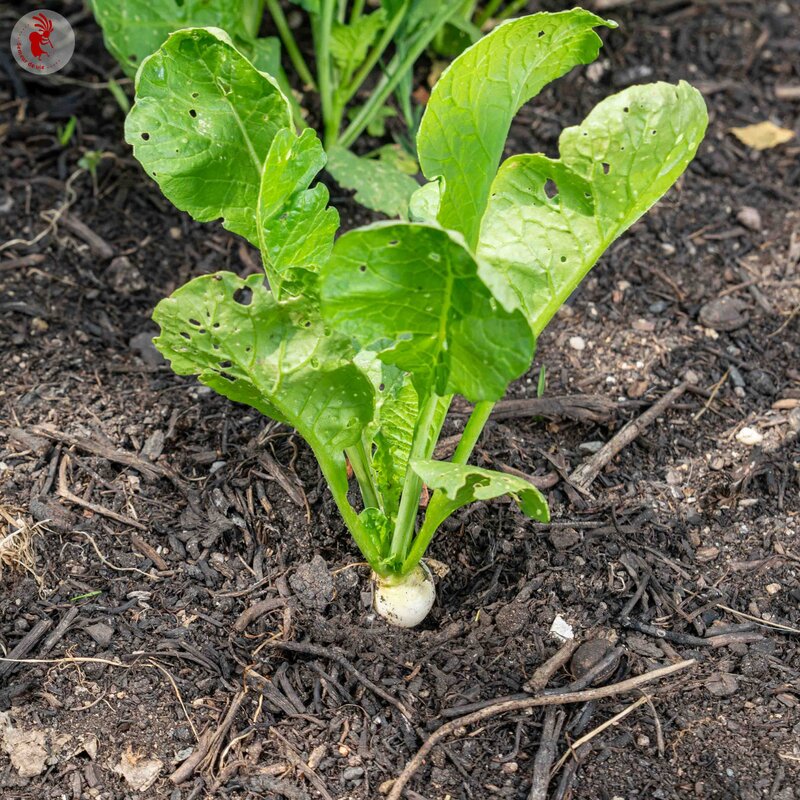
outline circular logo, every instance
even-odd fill
[[[13,55],[18,64],[24,69],[34,74],[52,74],[64,67],[73,55],[75,44],[74,32],[68,21],[59,13],[47,10],[29,12],[18,20],[13,29],[10,42]]]

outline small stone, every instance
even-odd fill
[[[782,587],[780,583],[775,582],[768,584],[765,588],[769,595],[775,595],[781,591]]]
[[[364,774],[364,768],[355,766],[353,767],[349,767],[342,771],[342,776],[345,781],[357,781],[361,779]]]
[[[34,317],[31,321],[31,331],[32,335],[39,335],[44,333],[49,330],[49,325],[47,321],[39,317]]]
[[[691,369],[687,369],[684,375],[684,380],[688,383],[694,385],[698,385],[700,382],[700,376],[695,371]]]
[[[585,442],[578,445],[578,449],[584,452],[592,454],[596,453],[602,448],[604,443],[602,441],[592,440],[594,441]]]
[[[339,755],[344,758],[349,756],[350,752],[350,748],[348,746],[341,744],[343,745],[339,745],[338,750]]]
[[[558,640],[565,641],[574,639],[574,631],[571,625],[560,615],[556,615],[550,629],[550,633]]]
[[[307,608],[319,611],[324,611],[334,597],[334,585],[328,568],[323,558],[318,553],[311,561],[300,565],[289,579],[289,583],[302,605]]]
[[[644,749],[650,746],[650,740],[648,736],[644,734],[639,734],[636,738],[636,745],[640,748]]]
[[[735,675],[723,672],[714,672],[706,679],[705,684],[706,689],[713,695],[719,697],[726,697],[735,693],[738,689],[738,682]]]
[[[739,223],[745,227],[753,231],[759,231],[762,226],[761,216],[758,210],[749,206],[745,206],[738,211],[736,218]]]
[[[648,312],[655,314],[661,314],[668,308],[669,304],[664,300],[658,300],[648,306]]]
[[[710,470],[719,471],[723,470],[725,466],[725,462],[723,458],[719,456],[714,456],[709,463]]]
[[[634,321],[632,325],[633,329],[639,332],[647,332],[647,333],[655,331],[656,327],[655,322],[645,319],[641,318]]]
[[[697,561],[703,563],[711,561],[717,558],[720,552],[719,548],[714,546],[705,546],[697,549],[695,556]]]
[[[569,338],[569,346],[573,349],[579,352],[585,350],[586,346],[586,342],[582,337],[578,336],[574,336]]]
[[[518,762],[513,761],[502,764],[501,771],[507,774],[512,774],[517,772],[519,768]]]
[[[163,357],[156,348],[153,342],[154,333],[146,332],[142,332],[132,337],[129,342],[130,349],[148,366],[158,366],[166,363]]]
[[[741,300],[727,296],[710,301],[701,308],[699,314],[699,321],[705,327],[720,332],[728,332],[736,330],[748,324],[749,318],[747,311],[747,305]]]
[[[169,234],[172,239],[177,241],[181,239],[183,234],[179,227],[171,227],[169,230]]]
[[[150,788],[156,781],[164,765],[159,759],[152,759],[142,758],[133,752],[129,744],[127,751],[123,753],[119,764],[114,767],[114,772],[121,774],[130,787],[138,792],[143,792]]]
[[[737,441],[748,446],[755,446],[761,444],[764,438],[762,434],[754,428],[748,427],[743,427],[736,435]]]
[[[147,288],[147,283],[138,268],[130,260],[127,256],[117,256],[110,263],[105,272],[106,277],[113,291],[119,294],[124,295],[141,291]]]
[[[583,643],[574,653],[571,660],[571,673],[576,680],[581,678],[612,652],[614,647],[608,640],[601,638],[596,638]],[[608,679],[615,671],[619,662],[618,655],[613,662],[594,679],[593,684],[599,684]]]
[[[102,648],[106,648],[110,643],[114,633],[114,629],[102,622],[98,622],[85,628],[85,632]]]
[[[581,541],[581,535],[576,529],[567,527],[558,527],[550,530],[549,535],[549,539],[552,545],[556,550],[561,551],[567,550],[576,545]]]

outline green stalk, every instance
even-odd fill
[[[522,9],[527,5],[527,0],[514,0],[497,18],[498,22],[502,22],[508,19]]]
[[[338,140],[339,145],[349,148],[373,120],[406,72],[411,69],[418,58],[427,47],[439,29],[457,9],[444,7],[417,38],[402,59],[394,58],[368,100]]]
[[[335,143],[339,128],[340,119],[335,118],[336,110],[334,106],[334,93],[332,84],[330,44],[336,6],[336,0],[323,0],[322,11],[318,26],[315,27],[317,58],[317,72],[324,127],[324,138],[326,150]]]
[[[422,481],[409,466],[406,471],[405,479],[390,548],[390,556],[397,561],[403,560],[414,532],[416,518],[422,486]],[[410,452],[409,461],[426,457],[430,448],[430,434],[432,426],[435,421],[440,398],[432,392],[421,408]]]
[[[350,20],[350,24],[354,23],[361,17],[364,8],[365,0],[354,0],[351,11]]]
[[[344,521],[359,549],[374,571],[385,570],[381,568],[382,561],[381,554],[376,544],[352,507],[347,499],[348,485],[345,465],[339,463],[327,453],[323,452],[321,448],[316,448],[315,453],[324,477],[330,488],[338,509]]]
[[[410,544],[407,554],[400,570],[401,575],[407,575],[421,560],[440,525],[455,509],[455,504],[440,491],[435,491],[428,504],[424,520],[419,532]],[[466,464],[469,459],[495,404],[493,401],[483,401],[476,404],[466,426],[452,459],[453,463]]]
[[[341,92],[343,106],[347,104],[357,92],[391,42],[408,9],[408,0],[406,0],[401,8],[392,19],[380,38],[347,87],[343,88]]]
[[[360,489],[365,508],[377,508],[382,510],[382,505],[377,491],[365,446],[363,440],[345,451],[351,464]]]
[[[258,32],[263,14],[263,10],[264,4],[263,0],[250,0],[244,5],[242,18],[242,22],[245,32],[252,38],[258,37]]]
[[[273,19],[284,46],[294,67],[304,84],[316,90],[317,86],[309,68],[300,51],[278,0],[265,0],[268,9]]]
[[[501,5],[503,0],[490,0],[474,21],[475,26],[480,29],[482,29],[485,23],[492,18]]]

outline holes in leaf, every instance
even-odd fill
[[[315,358],[312,358],[310,363],[312,368],[314,369],[318,369],[320,365],[319,359]]]
[[[198,96],[199,98],[199,93],[195,91],[191,93],[191,97],[195,100]]]
[[[196,118],[197,116],[197,112],[194,108],[190,109],[188,113],[192,118]]]
[[[629,107],[624,107],[623,109],[624,113],[629,113],[630,110]]]
[[[229,359],[225,361],[221,361],[218,366],[223,370],[228,369],[232,367],[232,363]]]
[[[399,243],[400,242],[396,239],[392,240],[391,240],[387,243],[388,245],[393,247],[398,245]]]
[[[214,322],[212,326],[215,330],[216,329],[220,328],[220,323],[218,322]]]
[[[362,264],[362,265],[359,266],[359,271],[363,273],[366,272],[367,266]]]
[[[312,324],[310,320],[308,320],[304,322],[303,325],[305,328],[310,328]]]
[[[133,63],[135,63],[138,61],[138,57],[134,54],[132,54],[128,56],[129,61]]]
[[[558,195],[558,188],[556,182],[552,178],[548,178],[544,185],[544,191],[548,199],[552,199]]]
[[[604,174],[609,174],[610,170],[610,164],[606,162],[602,162],[602,166]]]
[[[383,392],[385,389],[385,385],[384,383],[380,383],[378,388],[379,390],[379,391]]]
[[[545,34],[546,33],[542,30],[538,32],[538,38],[540,38],[544,36]]]
[[[189,324],[190,324],[198,328],[202,325],[201,324],[198,320],[192,318],[188,320]]]
[[[561,263],[565,263],[567,261],[567,257],[562,255],[560,258]]]
[[[241,287],[234,292],[233,297],[234,301],[240,305],[247,306],[251,304],[253,295],[252,290],[248,287]]]
[[[145,141],[147,141],[150,139],[150,135],[149,132],[142,132],[141,134],[141,138]]]
[[[233,376],[223,371],[221,371],[217,373],[220,377],[224,378],[232,383],[235,383],[237,379]]]
[[[191,340],[191,336],[188,332],[182,331],[181,330],[180,335],[181,337],[187,340]]]
[[[657,130],[653,129],[651,132],[652,135],[655,136],[657,135]]]

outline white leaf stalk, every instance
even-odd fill
[[[426,564],[420,562],[411,572],[401,577],[391,576],[383,577],[373,573],[373,606],[376,612],[388,622],[399,627],[412,628],[424,620],[434,604],[436,592],[432,573]]]

